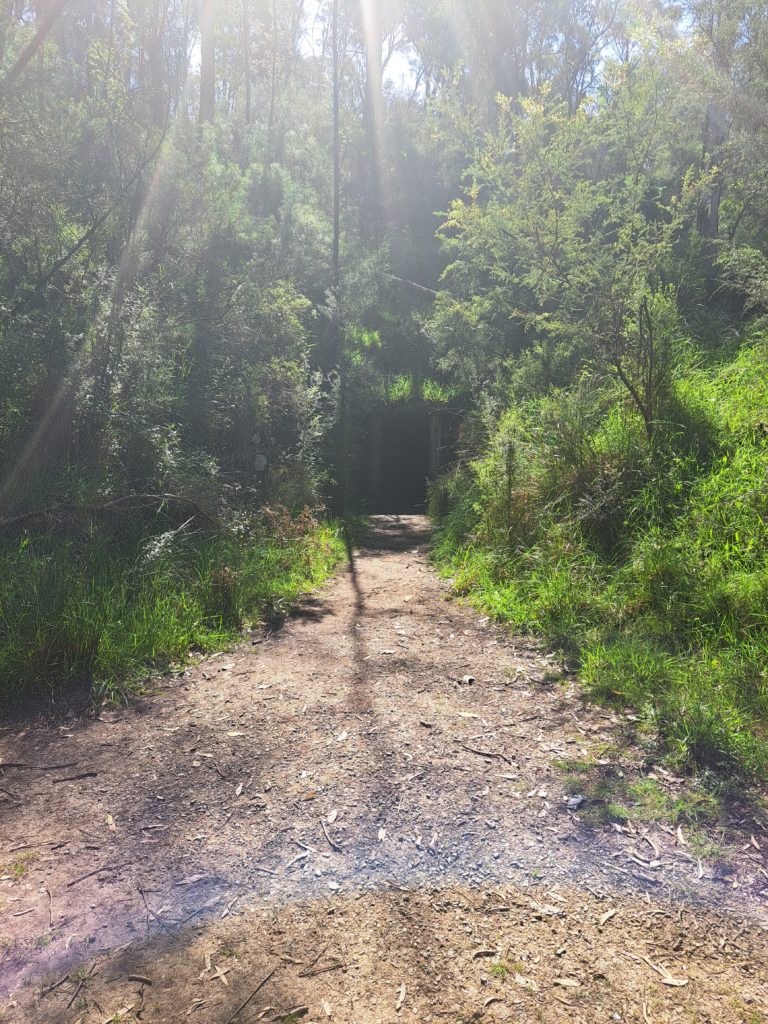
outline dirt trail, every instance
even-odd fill
[[[247,1020],[335,1020],[352,1024],[475,1020],[759,1022],[768,1019],[766,886],[768,839],[761,822],[749,818],[726,862],[713,845],[708,859],[671,825],[601,824],[597,799],[569,808],[562,770],[579,761],[589,779],[620,791],[644,769],[625,720],[585,705],[555,659],[499,631],[453,600],[426,560],[427,523],[418,517],[381,517],[348,571],[316,595],[280,631],[191,668],[135,706],[64,723],[8,727],[0,734],[0,1006],[5,1020],[95,1022],[113,1019],[243,1024]],[[682,783],[656,769],[658,784],[676,793]],[[239,1014],[234,1011],[270,975]]]

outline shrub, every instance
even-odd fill
[[[768,382],[768,333],[751,331],[742,349],[722,364],[703,369],[688,355],[666,397],[663,418],[649,439],[641,421],[612,382],[585,376],[571,388],[519,403],[501,417],[481,456],[434,485],[432,513],[438,521],[434,556],[464,594],[498,619],[538,633],[580,659],[584,684],[591,697],[608,703],[636,707],[656,729],[661,750],[678,762],[724,773],[768,776]]]

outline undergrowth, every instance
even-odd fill
[[[586,692],[601,703],[636,708],[665,756],[678,765],[706,769],[725,777],[768,778],[768,380],[768,336],[764,328],[749,338],[735,358],[721,366],[686,369],[673,383],[664,417],[649,442],[637,417],[610,382],[585,380],[569,390],[515,404],[493,429],[486,451],[432,486],[431,505],[437,528],[433,557],[461,594],[498,620],[539,635],[566,651],[579,665]]]
[[[116,698],[143,685],[149,671],[164,669],[193,652],[211,652],[235,641],[243,627],[267,616],[283,614],[295,598],[325,580],[346,553],[341,524],[321,521],[307,512],[295,518],[280,508],[265,512],[246,529],[206,532],[172,529],[159,532],[130,526],[109,532],[90,526],[64,538],[59,532],[30,533],[0,541],[0,705],[14,705],[30,698],[44,699],[72,687],[89,687],[97,697]]]

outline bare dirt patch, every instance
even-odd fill
[[[453,600],[426,560],[427,523],[415,517],[382,517],[345,574],[307,601],[282,630],[190,668],[137,705],[71,721],[8,727],[1,736],[0,985],[7,1020],[103,1022],[121,1010],[125,1020],[236,1023],[259,1019],[377,1021],[490,1020],[759,1021],[765,1017],[766,830],[753,814],[727,843],[713,828],[703,841],[672,822],[645,824],[604,814],[612,791],[622,793],[631,778],[647,784],[648,770],[631,738],[631,723],[582,703],[574,681],[534,645],[513,640]],[[656,769],[650,781],[671,801],[686,784]],[[233,1012],[271,971],[275,971],[238,1015]]]

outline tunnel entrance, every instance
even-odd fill
[[[380,498],[378,511],[393,513],[423,512],[426,504],[426,480],[429,468],[429,421],[427,413],[420,410],[404,410],[386,415],[382,418]]]
[[[442,423],[440,414],[423,407],[408,407],[375,412],[372,417],[368,449],[368,471],[367,502],[369,511],[394,514],[423,513],[426,507],[427,479],[436,475],[440,468]]]

